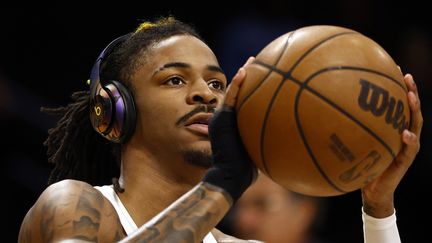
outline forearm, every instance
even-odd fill
[[[209,231],[215,227],[228,211],[232,204],[231,197],[221,189],[206,182],[199,184],[168,207],[147,223],[139,228],[136,232],[123,239],[120,243],[131,242],[200,242]]]

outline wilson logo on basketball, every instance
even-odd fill
[[[400,134],[408,126],[404,112],[404,103],[400,100],[396,100],[394,97],[390,96],[388,91],[366,80],[360,79],[361,90],[358,99],[358,103],[361,108],[366,111],[371,111],[372,114],[377,117],[381,116],[385,114],[385,122],[388,124],[393,126],[393,128],[399,130]]]

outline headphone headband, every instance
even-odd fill
[[[128,33],[115,39],[108,44],[99,55],[95,63],[92,68],[90,75],[90,90],[92,90],[93,91],[95,86],[100,82],[100,67],[103,60],[111,53],[113,49],[123,42],[128,39],[131,35],[132,34]]]

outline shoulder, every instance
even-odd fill
[[[118,217],[110,203],[104,197],[99,191],[89,184],[81,181],[67,179],[53,184],[47,187],[27,214],[21,226],[20,234],[19,238],[30,238],[33,242],[36,238],[42,241],[52,241],[58,239],[67,239],[79,236],[91,241],[97,239],[102,232],[118,232],[121,228]]]
[[[45,213],[51,210],[59,211],[60,209],[65,214],[64,210],[70,211],[68,210],[74,211],[85,205],[91,204],[94,207],[102,207],[104,202],[104,198],[102,194],[92,186],[88,183],[76,180],[66,179],[50,185],[44,190],[38,199],[33,207],[35,209],[42,209],[43,207]]]
[[[264,243],[264,242],[252,240],[245,240],[239,239],[235,237],[228,235],[215,228],[211,231],[217,242],[221,242],[228,243],[232,242],[233,243],[243,243],[241,242],[250,243]]]
[[[89,184],[85,182],[77,180],[70,179],[66,179],[61,181],[54,183],[47,187],[41,195],[39,199],[41,198],[48,197],[55,197],[61,195],[68,195],[68,193],[71,197],[78,196],[74,193],[76,192],[82,192],[83,190],[90,191],[98,191],[95,189]]]
[[[58,199],[62,198],[66,200],[82,199],[85,198],[94,200],[99,201],[103,200],[103,195],[96,189],[91,185],[85,182],[77,180],[69,179],[64,180],[60,181],[51,185],[42,193],[41,197],[54,197]]]

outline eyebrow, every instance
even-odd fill
[[[225,74],[223,70],[218,66],[212,65],[207,65],[207,69],[211,71],[218,72],[224,74]]]
[[[177,68],[190,69],[191,67],[191,65],[187,63],[181,62],[171,62],[165,64],[156,70],[153,74],[153,76],[157,74],[159,72],[165,69],[170,68]],[[218,66],[212,65],[207,65],[207,69],[214,72],[218,72],[224,74],[225,74],[222,69]]]

